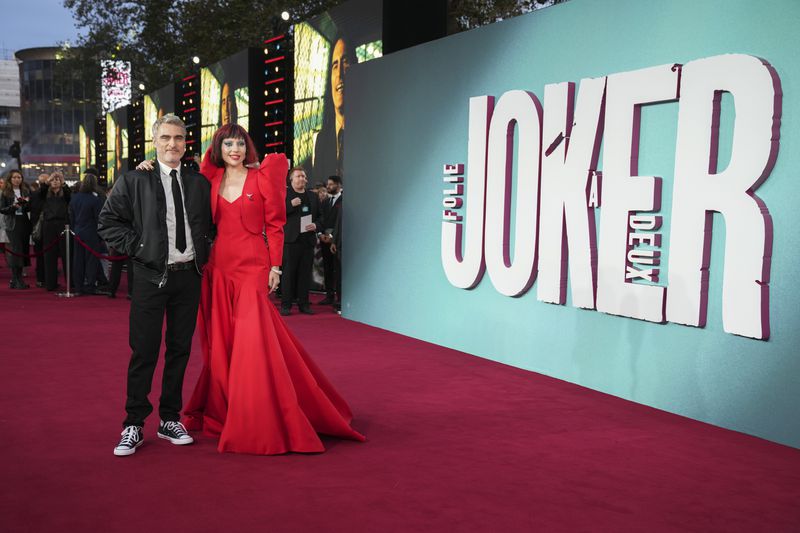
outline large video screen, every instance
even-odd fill
[[[115,140],[116,136],[116,126],[113,115],[109,113],[110,114],[106,114],[106,175],[109,185],[113,180],[115,175],[116,159],[116,144]]]
[[[344,177],[345,105],[345,82],[346,72],[350,65],[382,56],[382,3],[369,0],[352,0],[313,19],[295,26],[295,70],[294,139],[293,151],[296,162],[304,167],[312,183],[324,181],[328,176],[335,174]]]
[[[94,167],[95,163],[93,158],[94,150],[94,141],[90,138],[90,134],[82,123],[79,127],[79,141],[80,157],[79,155],[80,173],[82,177],[88,167]]]
[[[166,114],[175,112],[175,98],[173,85],[169,85],[144,96],[144,127],[145,149],[145,159],[151,159],[155,158],[155,149],[153,145],[152,130],[152,126],[158,118]]]
[[[108,133],[107,142],[107,149],[114,152],[114,164],[112,168],[110,160],[107,168],[109,183],[128,170],[129,147],[128,138],[127,115],[127,107],[116,110],[110,114],[114,123],[113,136],[111,136],[112,130],[107,126]]]
[[[225,59],[201,69],[201,157],[210,144],[214,133],[222,124],[237,123],[245,128],[249,128],[249,115],[250,103],[248,65],[249,50],[245,49]]]

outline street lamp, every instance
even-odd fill
[[[200,63],[200,58],[197,56],[193,56],[192,58],[192,62],[196,65]]]
[[[288,21],[290,17],[290,15],[288,11],[283,11],[281,14],[281,19],[284,21]]]

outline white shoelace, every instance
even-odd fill
[[[180,422],[172,421],[168,421],[164,423],[164,429],[168,431],[173,431],[178,437],[182,437],[188,434],[187,433],[184,427]]]
[[[122,438],[119,446],[126,446],[130,447],[134,445],[137,438],[137,430],[136,426],[127,426],[121,434]]]

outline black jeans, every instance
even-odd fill
[[[166,283],[162,288],[149,282],[144,274],[134,276],[135,288],[133,292],[130,313],[129,342],[132,350],[127,379],[126,417],[123,426],[134,425],[143,426],[145,418],[152,412],[153,408],[147,397],[151,389],[154,372],[160,351],[162,327],[166,316],[166,329],[165,340],[166,350],[159,409],[161,419],[167,421],[178,421],[180,416],[184,375],[191,349],[192,337],[195,329],[200,293],[200,276],[195,270],[169,271]]]
[[[58,260],[61,259],[61,264],[65,278],[67,269],[66,248],[66,239],[71,239],[71,235],[61,235],[58,240],[58,244],[44,253],[45,283],[47,290],[55,290],[58,285]],[[47,220],[43,222],[43,246],[49,245],[61,234],[65,227],[66,221],[61,220],[49,221]],[[66,280],[68,284],[71,280]]]
[[[341,251],[337,250],[337,255],[336,253],[334,258],[335,264],[335,274],[336,300],[341,303],[342,291],[342,270]]]
[[[74,239],[75,248],[73,251],[73,282],[77,291],[82,292],[94,292],[98,277],[98,273],[101,269],[99,259],[81,245]],[[95,235],[88,235],[84,234],[79,236],[84,243],[95,251],[100,251],[100,239]]]
[[[309,292],[311,281],[314,251],[313,243],[299,242],[285,244],[283,258],[282,293],[281,304],[283,308],[290,308],[295,297],[297,298],[299,306],[307,306],[309,302]]]
[[[337,277],[339,267],[336,254],[331,253],[330,244],[321,243],[321,248],[324,270],[324,281],[326,294],[327,298],[333,299],[338,291]]]
[[[38,255],[36,258],[36,282],[43,284],[45,283],[45,259],[43,255]],[[35,253],[41,253],[43,248],[42,245],[42,240],[34,241],[33,249]]]

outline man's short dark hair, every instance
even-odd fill
[[[84,175],[90,174],[99,177],[99,173],[98,170],[94,167],[87,167],[84,172]]]
[[[328,177],[328,180],[331,180],[335,182],[336,184],[341,185],[342,183],[342,179],[340,176],[336,175],[332,175]]]

